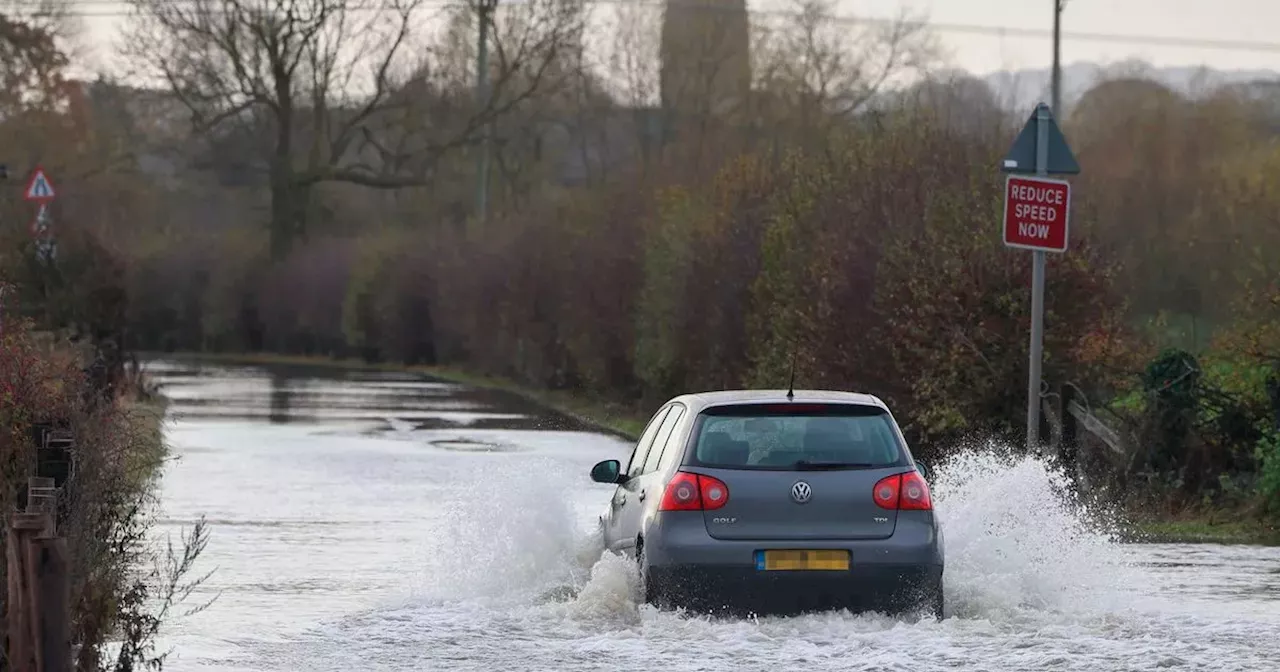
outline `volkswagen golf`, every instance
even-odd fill
[[[924,467],[916,463],[888,406],[872,395],[830,391],[754,391],[694,393],[671,399],[650,419],[626,464],[608,459],[593,466],[591,480],[617,486],[599,522],[607,549],[637,560],[646,601],[662,607],[681,606],[698,611],[763,611],[843,608],[899,613],[918,610],[943,618],[944,545]]]

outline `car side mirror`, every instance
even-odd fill
[[[620,482],[619,476],[620,476],[621,465],[619,460],[613,459],[600,462],[593,466],[590,473],[591,478],[594,482],[601,483],[616,484]]]
[[[915,464],[917,470],[927,482],[932,480],[932,473],[928,466],[922,462],[917,461]]]

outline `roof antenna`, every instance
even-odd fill
[[[789,401],[794,399],[794,387],[796,364],[798,349],[793,346],[793,355],[791,364],[790,377],[788,386],[787,397]]]

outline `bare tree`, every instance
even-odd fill
[[[929,119],[950,131],[978,136],[1009,131],[1006,125],[1011,119],[1001,106],[992,89],[986,82],[961,71],[929,73],[916,83],[893,96],[887,96],[884,105],[878,106],[892,114],[906,114]]]
[[[601,31],[596,48],[602,55],[603,65],[602,70],[623,103],[631,107],[651,106],[657,103],[660,97],[661,31],[663,11],[642,0],[632,0],[613,7],[612,31]]]
[[[518,61],[521,66],[502,70],[524,74],[519,78],[498,76],[487,100],[477,104],[468,90],[442,85],[414,41],[426,0],[371,0],[378,4],[343,0],[128,0],[135,10],[128,56],[167,86],[190,111],[197,131],[216,138],[237,131],[271,148],[263,160],[271,195],[271,245],[274,258],[286,256],[294,240],[305,235],[312,189],[323,182],[345,182],[384,190],[426,184],[432,177],[432,167],[444,154],[475,142],[480,130],[537,90],[561,47],[580,34],[582,14],[578,0],[530,0],[523,9],[518,53],[503,55],[506,62]],[[447,115],[431,110],[432,106],[447,108]]]
[[[12,19],[0,12],[0,120],[9,121],[25,112],[51,113],[59,108],[65,97],[65,70],[69,63],[68,56],[58,47],[56,34],[48,27],[19,18]]]
[[[602,182],[609,180],[611,169],[634,160],[645,171],[658,148],[655,136],[654,111],[660,99],[661,39],[663,7],[647,0],[627,0],[620,3],[606,5],[599,31],[593,31],[592,39],[586,50],[597,59],[582,68],[575,117],[579,160],[587,172],[587,181]]]
[[[837,17],[832,11],[832,0],[793,0],[796,11],[762,29],[757,39],[760,46],[756,55],[756,82],[783,112],[808,128],[859,113],[888,85],[897,78],[923,71],[933,65],[938,53],[933,37],[920,19],[904,13],[892,21],[861,20],[855,17]]]
[[[76,121],[73,91],[68,74],[70,59],[64,48],[57,23],[43,16],[21,11],[8,12],[0,8],[0,149],[0,164],[5,164],[13,179],[25,179],[36,164],[41,164],[54,175],[58,184],[65,184],[66,166],[75,163],[75,155],[84,137]],[[0,206],[0,216],[27,218],[30,214],[20,201],[7,199]]]
[[[57,38],[61,50],[77,61],[87,54],[83,18],[75,12],[76,0],[0,0],[0,14],[12,22],[19,22],[36,28]]]

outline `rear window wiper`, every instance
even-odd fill
[[[850,469],[865,469],[874,468],[878,466],[870,463],[841,462],[837,461],[818,461],[798,460],[791,466],[798,470],[827,470]]]

